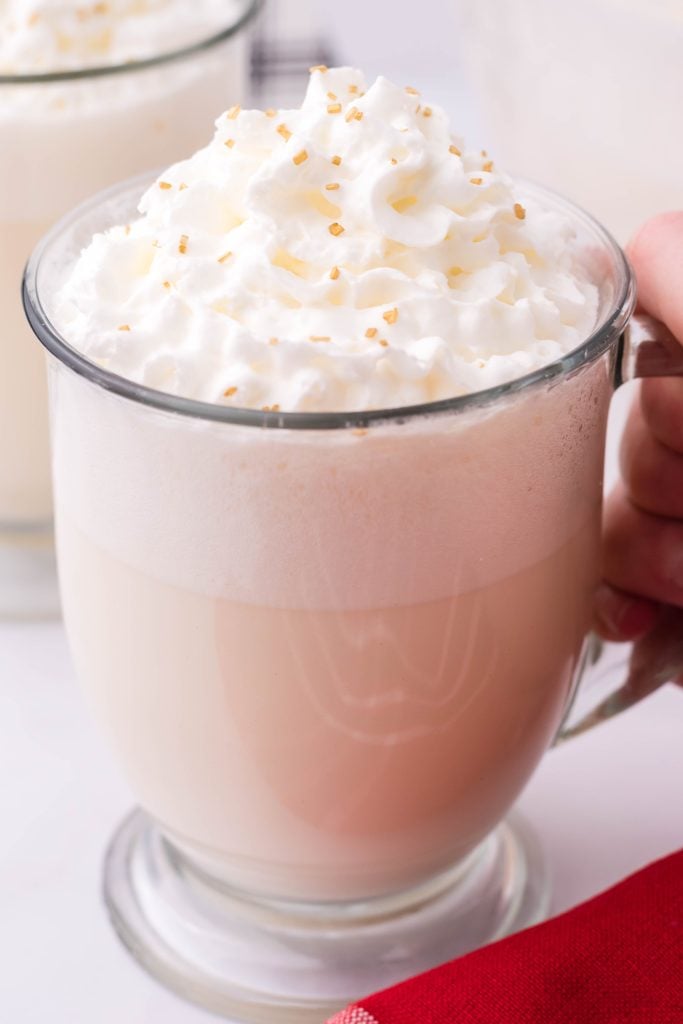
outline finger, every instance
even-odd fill
[[[608,500],[605,513],[605,527],[603,547],[603,577],[613,587],[651,600],[683,607],[683,522],[649,514],[633,505],[621,484]]]
[[[683,211],[660,214],[646,222],[632,240],[627,249],[635,270],[638,286],[639,303],[651,314],[664,322],[679,340],[683,341]]]
[[[621,470],[630,500],[642,510],[662,517],[683,519],[683,454],[678,454],[661,442],[652,432],[641,405],[636,402],[631,410],[623,436],[621,448]]]
[[[640,392],[640,405],[645,420],[654,437],[662,444],[676,452],[683,453],[683,378],[651,378],[642,382]],[[683,303],[683,293],[680,301]]]
[[[646,634],[654,625],[658,615],[659,605],[653,602],[615,589],[604,582],[596,591],[594,605],[594,628],[607,641],[622,642],[634,640]]]

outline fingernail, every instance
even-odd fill
[[[637,599],[628,601],[622,611],[619,623],[619,631],[625,639],[634,639],[645,634],[654,626],[657,616],[657,608],[652,602]]]
[[[619,640],[632,640],[644,634],[653,626],[657,616],[657,607],[653,602],[618,591],[606,584],[602,584],[596,593],[595,600],[596,613],[603,630],[613,638]]]

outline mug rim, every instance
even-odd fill
[[[515,179],[522,189],[564,210],[593,231],[611,257],[619,287],[610,307],[581,344],[545,366],[492,387],[432,402],[370,410],[309,412],[273,412],[247,408],[231,407],[175,395],[138,383],[95,364],[66,341],[51,323],[40,298],[39,275],[43,259],[65,232],[97,209],[155,180],[148,172],[95,194],[57,222],[38,244],[27,264],[22,281],[22,301],[30,327],[43,347],[63,365],[102,389],[151,408],[200,420],[252,427],[298,430],[329,430],[366,427],[378,423],[401,423],[421,417],[433,417],[488,406],[500,400],[564,378],[599,359],[621,336],[635,307],[636,295],[635,276],[625,253],[607,229],[581,207],[550,189],[524,179]]]
[[[0,91],[3,86],[44,85],[126,74],[171,63],[209,50],[235,35],[257,15],[265,0],[246,0],[238,17],[228,25],[208,36],[202,36],[194,42],[178,48],[151,56],[122,63],[95,65],[91,67],[84,67],[65,70],[14,74],[0,74]]]

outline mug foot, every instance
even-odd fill
[[[539,845],[532,831],[515,813],[463,862],[411,891],[356,903],[305,903],[265,900],[213,885],[207,877],[193,871],[143,811],[135,811],[122,823],[109,846],[104,869],[104,895],[113,926],[130,953],[152,975],[183,998],[219,1015],[251,1024],[318,1024],[351,1001],[393,984],[541,920],[547,910],[550,886]]]

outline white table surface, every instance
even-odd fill
[[[0,624],[0,765],[4,782],[0,790],[0,1022],[10,1024],[191,1024],[216,1019],[174,997],[145,975],[122,948],[108,924],[100,895],[100,874],[103,852],[115,824],[125,815],[133,801],[80,698],[60,623],[24,625]],[[683,774],[683,692],[668,686],[632,711],[547,755],[518,805],[537,832],[554,878],[553,911],[560,911],[592,895],[655,858],[683,846],[683,814],[679,785]],[[352,0],[351,7],[363,13],[365,32],[353,50],[348,8],[323,1],[342,49],[372,73],[380,61],[386,74],[397,74],[391,59],[429,96],[457,110],[464,131],[471,131],[472,111],[449,74],[419,73],[412,37],[397,49],[370,5]],[[444,0],[426,0],[425,17],[436,18]],[[608,477],[615,477],[613,451]],[[424,32],[425,37],[438,40],[438,33]]]

